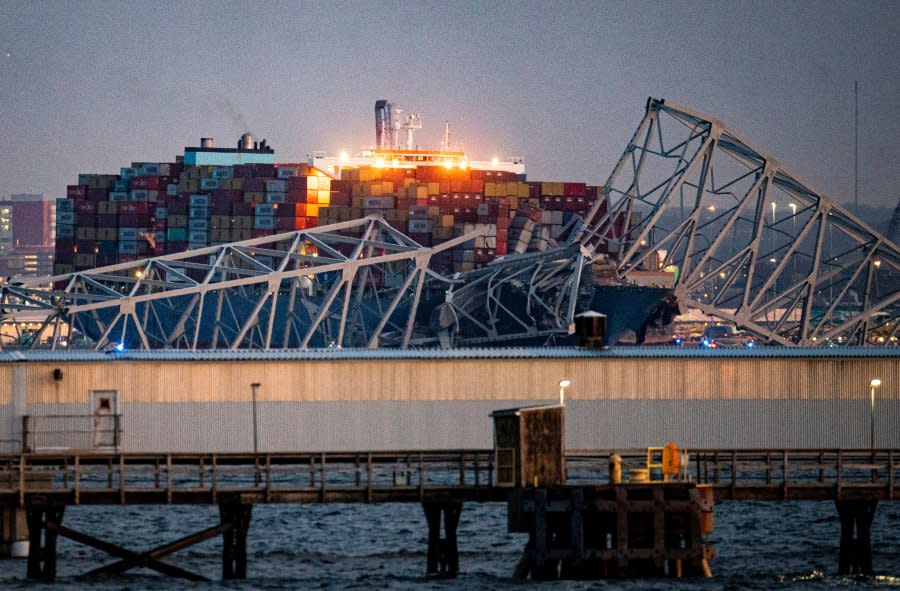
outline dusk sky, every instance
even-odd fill
[[[80,172],[116,173],[132,161],[171,161],[202,136],[214,136],[217,146],[230,147],[248,129],[275,148],[277,162],[301,161],[314,150],[355,152],[373,142],[373,102],[383,97],[422,115],[425,126],[416,143],[437,147],[446,119],[473,159],[522,155],[529,179],[603,182],[639,122],[647,96],[669,99],[719,118],[833,198],[849,203],[853,195],[853,84],[859,80],[860,203],[894,207],[900,191],[900,2],[363,2],[47,2],[0,0],[0,128],[6,148],[0,162],[0,195],[33,191],[61,197]]]

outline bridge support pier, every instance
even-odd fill
[[[27,579],[52,582],[56,579],[57,545],[57,527],[61,524],[65,506],[32,506],[27,509],[26,517],[29,535],[29,552],[27,560]]]
[[[462,509],[462,502],[422,502],[428,526],[427,574],[448,578],[456,577],[459,570],[459,561],[457,537],[457,531]],[[445,538],[441,539],[441,514],[443,514]]]
[[[235,502],[233,503],[223,503],[219,505],[221,524],[229,527],[225,528],[222,534],[223,539],[222,572],[223,579],[247,579],[247,548],[246,541],[252,509],[252,505]]]
[[[872,562],[871,533],[871,526],[877,506],[877,500],[837,500],[836,505],[841,524],[841,529],[838,573],[842,575],[852,574],[869,575],[874,574]],[[854,539],[854,526],[857,535]]]

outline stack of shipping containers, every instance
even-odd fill
[[[133,163],[117,175],[83,174],[67,191],[67,197],[57,201],[57,235],[54,273],[59,274],[258,237],[354,219],[373,214],[383,215],[387,222],[425,247],[477,230],[482,235],[449,252],[440,252],[432,262],[440,271],[468,271],[503,255],[545,249],[553,243],[571,215],[584,215],[600,195],[598,188],[581,183],[529,182],[511,172],[425,165],[414,168],[371,166],[341,169],[338,180],[305,163],[213,165],[186,165],[180,156],[175,163]]]

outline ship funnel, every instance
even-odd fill
[[[214,142],[213,138],[209,137],[201,137],[201,148],[213,148],[214,146]]]
[[[375,120],[376,142],[376,148],[383,149],[393,147],[393,143],[391,140],[391,136],[393,128],[393,105],[385,99],[375,101]]]
[[[238,143],[238,150],[254,150],[254,140],[252,135],[249,132],[242,135]]]

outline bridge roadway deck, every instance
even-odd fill
[[[170,454],[92,453],[32,454],[0,456],[0,503],[23,505],[168,504],[215,504],[226,500],[247,503],[355,503],[451,501],[456,502],[507,501],[509,488],[494,486],[494,451],[484,450],[284,453],[260,454]],[[690,450],[686,475],[696,483],[713,487],[715,500],[897,500],[900,496],[900,450],[780,449]],[[567,483],[574,485],[609,485],[608,460],[612,450],[569,450],[566,455]],[[615,450],[623,459],[623,473],[646,464],[646,450]]]

